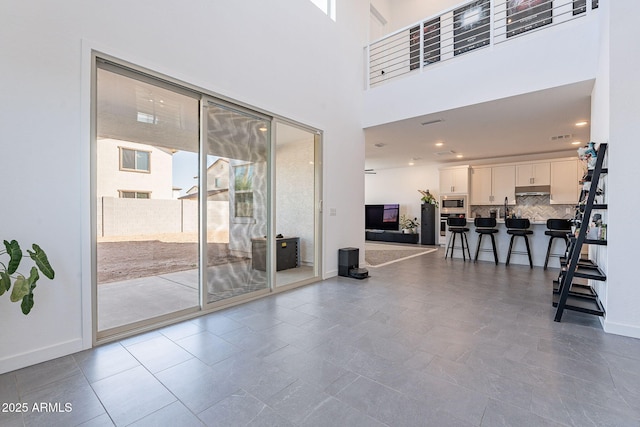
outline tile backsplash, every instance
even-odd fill
[[[509,205],[510,212],[520,213],[521,218],[544,220],[551,218],[559,218],[572,219],[574,214],[575,205],[550,205],[550,195],[542,196],[516,196],[516,205]],[[490,209],[499,209],[500,216],[503,216],[504,204],[497,204],[492,206],[476,206],[472,205],[470,209],[470,214],[472,218],[477,217],[490,217]]]

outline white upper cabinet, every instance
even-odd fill
[[[493,196],[497,204],[503,204],[506,196],[508,199],[508,204],[515,205],[516,202],[515,195],[516,169],[514,165],[507,165],[503,166],[492,167],[492,174]]]
[[[550,172],[550,162],[538,162],[540,163],[520,164],[516,166],[516,186],[548,185],[551,183]]]
[[[469,187],[469,166],[460,166],[440,170],[440,194],[467,194]]]
[[[492,181],[492,167],[472,167],[471,172],[470,205],[489,205],[493,204]]]
[[[579,160],[565,160],[561,161],[553,161],[550,165],[551,189],[550,204],[575,204],[578,202],[580,187],[579,178],[582,174]]]
[[[502,205],[506,196],[509,204],[515,204],[515,165],[503,165],[505,166],[481,167],[474,167],[471,171],[471,188],[470,193],[471,205]]]

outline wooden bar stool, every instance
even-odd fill
[[[475,218],[474,220],[475,230],[478,234],[478,241],[475,256],[474,262],[477,262],[480,249],[481,245],[482,237],[485,235],[489,235],[491,238],[492,245],[495,262],[496,266],[498,263],[498,259],[496,246],[494,234],[500,231],[496,227],[495,229],[497,223],[495,218]]]
[[[466,234],[470,229],[466,226],[466,218],[452,217],[447,217],[447,224],[451,235],[449,239],[449,243],[446,250],[445,255],[446,259],[450,247],[451,251],[451,257],[453,257],[453,253],[455,248],[456,235],[460,235],[461,245],[460,247],[462,251],[463,260],[466,260],[465,251],[465,247],[470,261],[471,259],[468,242]]]
[[[544,265],[544,269],[547,270],[548,261],[550,256],[562,256],[560,255],[551,254],[552,245],[555,238],[559,238],[564,239],[566,247],[568,247],[569,241],[567,235],[571,230],[571,221],[567,219],[548,219],[546,224],[548,229],[545,233],[545,235],[549,236],[549,242]]]
[[[530,267],[533,268],[533,266],[528,237],[528,235],[533,234],[533,231],[529,230],[530,226],[530,219],[525,219],[507,218],[505,222],[507,229],[507,233],[511,235],[510,244],[506,264],[508,267],[512,253],[519,254],[527,254],[528,256]],[[526,252],[522,252],[512,251],[514,240],[517,236],[524,237],[526,246]]]

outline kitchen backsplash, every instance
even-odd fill
[[[522,218],[536,219],[563,218],[570,219],[574,217],[575,205],[550,205],[550,195],[542,196],[516,196],[516,205],[509,205],[510,212],[519,213]],[[489,217],[491,209],[499,209],[501,218],[504,213],[504,203],[492,206],[471,206],[470,211],[471,218],[478,217]]]

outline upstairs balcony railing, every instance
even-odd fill
[[[598,0],[476,0],[453,8],[404,28],[371,43],[368,47],[368,87],[375,87],[408,74],[417,72],[428,66],[464,55],[495,44],[502,43],[527,34],[583,17],[598,7]]]

